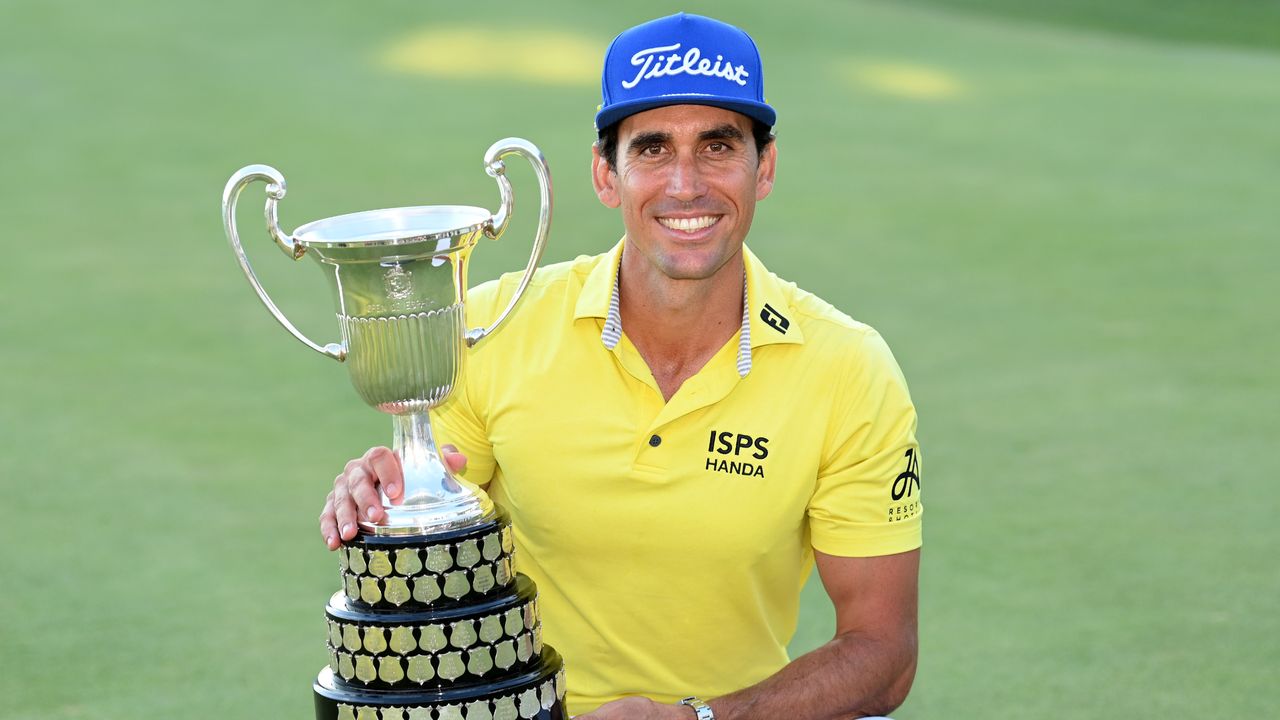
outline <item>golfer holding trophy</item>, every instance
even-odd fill
[[[525,140],[510,137],[491,146],[484,157],[485,171],[497,181],[502,202],[497,213],[469,206],[422,206],[368,211],[317,220],[287,234],[278,226],[277,205],[287,192],[284,177],[272,167],[251,164],[231,176],[222,198],[223,226],[241,267],[260,300],[284,328],[312,350],[346,364],[357,393],[370,405],[394,418],[393,448],[403,471],[403,497],[395,504],[382,494],[383,523],[361,522],[361,533],[338,549],[343,585],[326,606],[329,660],[313,685],[317,720],[564,720],[564,665],[555,650],[542,644],[536,587],[512,569],[513,543],[509,518],[480,489],[456,477],[443,461],[432,434],[428,412],[443,403],[460,382],[469,349],[502,326],[519,303],[545,248],[552,208],[550,175],[541,151]],[[306,337],[283,315],[258,280],[243,250],[236,222],[237,200],[246,187],[259,180],[266,183],[265,214],[268,234],[290,258],[314,257],[332,284],[341,341],[321,345]],[[486,328],[467,329],[464,310],[469,256],[482,237],[497,239],[506,230],[513,207],[513,190],[505,175],[504,157],[519,155],[532,162],[540,188],[539,223],[529,261],[517,291],[503,312]]]

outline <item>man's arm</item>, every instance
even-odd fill
[[[917,652],[917,622],[919,549],[894,555],[863,558],[841,557],[815,552],[820,577],[836,608],[836,634],[832,641],[796,659],[774,675],[756,685],[707,701],[718,720],[766,719],[817,720],[885,715],[904,702],[915,675]],[[691,708],[659,704],[643,698],[632,697],[605,705],[579,720],[662,719],[689,720],[695,716]]]

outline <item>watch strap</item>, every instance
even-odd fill
[[[697,720],[715,720],[714,713],[708,704],[696,697],[690,696],[681,700],[679,704],[688,706],[694,709],[696,714]]]

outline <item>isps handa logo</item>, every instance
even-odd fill
[[[709,439],[708,450],[709,455],[705,462],[705,469],[724,473],[764,478],[764,466],[760,462],[768,457],[768,438],[733,432],[711,430]]]

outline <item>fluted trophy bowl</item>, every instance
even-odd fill
[[[493,515],[493,503],[482,490],[455,476],[443,463],[432,433],[428,411],[442,404],[461,380],[468,349],[501,326],[522,297],[545,247],[551,212],[550,174],[540,150],[525,140],[510,138],[495,143],[485,155],[485,171],[498,181],[502,204],[497,214],[478,207],[451,205],[407,207],[368,211],[327,218],[301,226],[290,236],[279,229],[276,204],[287,192],[283,175],[266,165],[249,165],[230,177],[223,195],[224,229],[241,266],[260,299],[283,327],[311,349],[346,364],[354,389],[367,404],[394,417],[393,449],[404,471],[404,496],[395,505],[383,494],[386,521],[377,525],[362,520],[365,530],[381,535],[420,534],[470,525]],[[236,224],[236,203],[244,187],[259,179],[267,183],[266,217],[268,234],[294,260],[309,255],[321,266],[333,292],[342,342],[318,345],[296,329],[274,304],[254,274],[243,249]],[[490,327],[468,330],[465,318],[468,260],[481,237],[496,239],[505,231],[514,204],[502,157],[512,154],[524,155],[533,165],[540,185],[541,201],[539,225],[525,274],[508,306]]]
[[[480,207],[438,206],[387,209],[344,215],[311,223],[298,229],[294,236],[326,270],[334,296],[351,381],[363,400],[380,411],[396,415],[418,413],[437,406],[448,397],[461,374],[465,356],[464,292],[468,257],[492,215]]]

